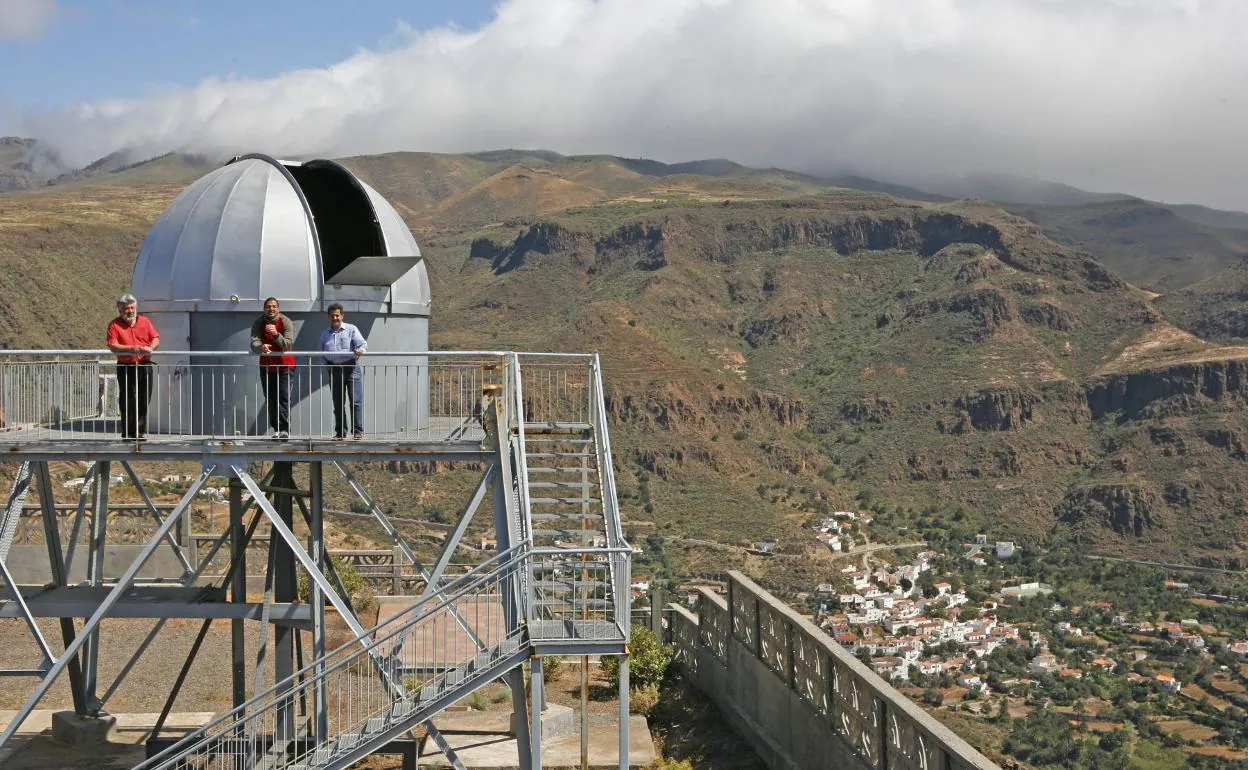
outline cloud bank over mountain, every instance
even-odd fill
[[[1248,67],[1248,50],[1239,39],[1248,24],[1248,4],[1240,0],[588,0],[506,0],[481,29],[401,29],[386,43],[325,68],[298,70],[267,79],[211,79],[149,98],[99,101],[19,117],[17,127],[54,147],[67,160],[80,165],[120,149],[147,156],[174,150],[221,156],[255,149],[279,155],[345,155],[406,149],[455,152],[507,147],[544,148],[567,153],[602,152],[667,160],[726,157],[751,165],[822,171],[848,170],[911,183],[968,172],[1037,175],[1096,190],[1121,190],[1159,199],[1248,208],[1248,190],[1239,177],[1248,160],[1248,101],[1239,80]]]

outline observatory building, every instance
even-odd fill
[[[144,240],[131,282],[141,310],[155,322],[165,351],[246,351],[252,322],[261,314],[264,298],[274,296],[294,324],[296,351],[316,351],[330,304],[341,303],[349,322],[359,327],[373,351],[427,352],[430,293],[427,274],[417,243],[401,217],[383,197],[340,164],[330,160],[282,161],[259,153],[239,156],[191,184],[165,209]],[[193,361],[162,356],[161,363],[185,366],[187,376],[158,383],[154,402],[167,404],[151,428],[154,432],[209,434],[252,432],[263,426],[262,405],[255,400],[259,376],[253,361],[236,356],[218,360],[197,356]],[[414,400],[386,398],[401,409],[399,414],[368,412],[369,434],[416,428],[424,418]],[[319,399],[325,394],[322,381],[311,378],[307,357],[300,360],[293,389],[295,399]],[[385,387],[418,393],[420,378],[406,375]],[[208,392],[218,404],[210,418],[191,406]],[[316,426],[292,424],[293,432],[308,433]],[[385,360],[368,360],[382,372]]]

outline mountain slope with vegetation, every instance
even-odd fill
[[[635,532],[745,544],[776,536],[781,556],[756,568],[795,588],[821,576],[821,555],[799,529],[814,515],[844,507],[874,510],[881,533],[980,530],[1030,545],[1073,541],[1088,549],[1241,566],[1247,555],[1248,490],[1239,481],[1248,458],[1248,355],[1192,334],[1189,320],[1105,265],[1133,260],[1160,276],[1165,256],[1145,249],[1108,255],[1053,240],[1035,223],[982,201],[911,201],[776,170],[754,171],[719,161],[675,166],[606,156],[566,157],[541,152],[501,151],[460,156],[402,153],[343,160],[407,217],[428,259],[435,300],[432,340],[438,348],[596,350],[604,355],[624,510]],[[125,289],[141,239],[162,208],[204,165],[193,159],[168,156],[78,181],[0,196],[0,338],[5,346],[96,346],[115,293]],[[716,572],[738,557],[692,550],[671,554],[680,570]],[[1223,258],[1193,263],[1191,279]]]

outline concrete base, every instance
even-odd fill
[[[488,718],[506,725],[507,712],[483,712],[475,714],[442,713],[434,722],[455,751],[465,767],[483,770],[510,770],[519,768],[516,739],[504,731],[486,732],[480,729]],[[572,732],[557,736],[544,732],[542,743],[542,766],[547,770],[580,770],[579,723],[574,712],[568,708]],[[590,724],[588,754],[590,769],[617,770],[619,766],[618,723],[614,718],[603,720],[596,716]],[[630,767],[645,767],[657,758],[645,716],[632,715],[629,721],[630,739],[628,763]],[[428,741],[420,760],[421,768],[444,768],[451,767],[432,741]],[[561,717],[556,715],[554,727]],[[561,708],[551,704],[550,709]]]
[[[90,746],[110,743],[116,738],[117,728],[117,718],[106,714],[95,717],[78,716],[74,711],[57,711],[52,716],[52,734],[54,739],[61,743],[73,746]]]
[[[154,713],[121,713],[115,715],[116,728],[108,743],[70,745],[53,739],[53,710],[34,710],[6,746],[0,750],[0,769],[9,770],[126,770],[140,764],[145,758],[144,745],[158,716]],[[210,712],[171,713],[165,725],[165,732],[172,735],[185,734],[213,719],[215,715]],[[0,710],[0,732],[7,727],[17,712],[9,710]]]
[[[554,738],[575,733],[579,734],[579,724],[575,713],[571,707],[550,703],[541,715],[541,719],[543,735],[548,738]],[[515,735],[517,727],[517,716],[513,712],[510,716],[510,732]]]

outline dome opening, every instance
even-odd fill
[[[367,194],[352,174],[340,165],[331,161],[317,160],[300,165],[290,164],[286,166],[303,192],[313,216],[321,251],[323,281],[327,282],[358,257],[385,255],[386,251],[383,235],[375,212]]]

